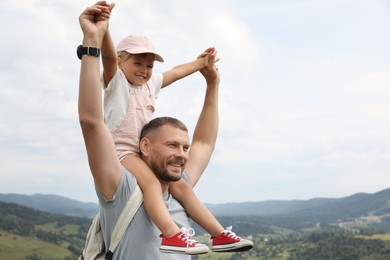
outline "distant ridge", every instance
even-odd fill
[[[8,194],[0,194],[0,201],[19,204],[20,205],[32,208],[36,210],[72,216],[91,217],[95,215],[98,211],[98,204],[91,202],[82,202],[64,197],[56,195],[50,194],[43,194],[25,195],[19,194],[12,193]]]
[[[260,202],[227,203],[223,204],[205,204],[215,216],[220,216],[256,215],[263,216],[288,214],[289,215],[299,217],[308,216],[318,218],[333,218],[356,217],[369,214],[374,215],[382,215],[390,213],[390,189],[386,189],[372,194],[366,193],[359,193],[349,196],[337,199],[333,198],[316,198],[308,200],[273,200]]]
[[[349,196],[341,198],[315,198],[307,200],[273,200],[258,202],[226,203],[222,204],[205,204],[215,216],[221,217],[242,216],[256,216],[271,217],[276,215],[281,216],[289,216],[290,218],[309,219],[320,221],[328,221],[346,218],[353,218],[368,215],[374,215],[378,216],[383,215],[390,214],[390,189],[386,189],[372,194],[366,193],[359,193]],[[32,195],[11,194],[0,194],[0,201],[14,203],[42,211],[61,214],[70,216],[93,217],[98,211],[98,205],[95,203],[87,203],[55,195],[36,194]]]

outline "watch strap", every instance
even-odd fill
[[[85,47],[81,45],[79,45],[77,49],[77,55],[80,60],[81,60],[83,55],[93,56],[95,57],[99,57],[101,52],[100,48],[96,47]]]

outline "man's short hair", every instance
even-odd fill
[[[188,130],[184,123],[179,120],[175,118],[169,117],[157,117],[152,120],[145,125],[142,130],[140,136],[140,140],[161,127],[165,125],[170,125],[174,127],[178,128],[184,131],[188,132]]]

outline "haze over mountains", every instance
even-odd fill
[[[349,196],[341,198],[316,198],[308,200],[273,200],[258,202],[226,203],[222,204],[205,204],[215,216],[241,216],[239,215],[251,216],[288,215],[292,217],[308,217],[318,219],[329,219],[351,218],[372,215],[380,216],[381,215],[390,214],[390,189],[386,189],[372,194],[366,193],[359,193]],[[98,212],[98,205],[95,203],[87,203],[55,195],[36,194],[32,195],[12,194],[0,194],[0,201],[14,203],[42,211],[74,216],[83,216],[92,217]]]
[[[20,194],[11,193],[7,194],[0,194],[0,201],[19,204],[20,205],[32,208],[36,210],[53,213],[75,216],[84,216],[91,217],[97,214],[98,208],[98,204],[91,202],[82,202],[64,197],[56,195],[48,194],[42,194],[26,195]]]

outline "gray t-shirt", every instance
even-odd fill
[[[173,260],[189,260],[192,258],[188,255],[174,254],[166,254],[159,251],[161,240],[159,236],[161,233],[148,216],[142,204],[128,227],[121,242],[118,246],[113,255],[113,260],[156,260],[160,259]],[[121,179],[116,192],[112,200],[107,201],[101,193],[96,189],[97,194],[100,206],[100,218],[103,235],[106,248],[108,248],[114,226],[119,216],[135,187],[137,182],[134,176],[122,167],[121,174]],[[168,209],[171,215],[179,227],[190,227],[190,220],[180,203],[169,194],[164,194],[163,198]],[[183,172],[183,179],[188,181],[188,175]]]

